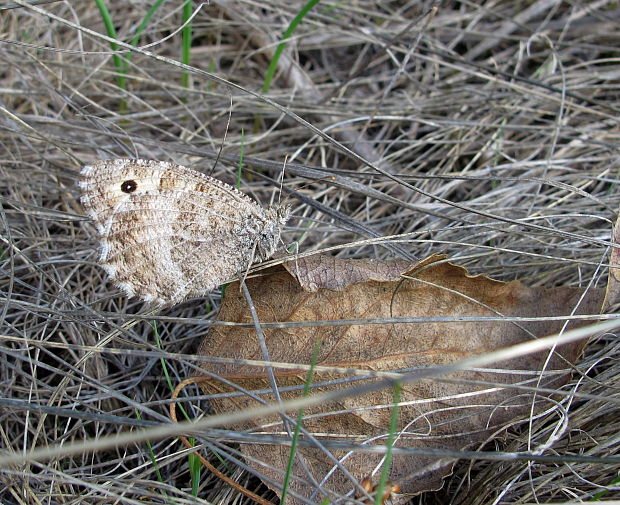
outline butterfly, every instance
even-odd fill
[[[268,259],[277,249],[282,230],[290,215],[290,207],[279,204],[264,208],[248,196],[229,185],[192,169],[168,162],[134,159],[116,159],[96,162],[83,168],[80,174],[81,204],[94,222],[100,242],[100,263],[114,283],[130,297],[135,296],[156,306],[171,306],[193,296],[200,296],[245,272],[251,263]]]

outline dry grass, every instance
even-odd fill
[[[180,3],[168,1],[154,17],[129,65],[127,91],[118,88],[108,43],[78,28],[104,33],[102,22],[93,2],[59,2],[1,12],[0,78],[1,313],[0,332],[0,447],[10,453],[98,438],[129,430],[128,422],[165,422],[170,389],[161,369],[163,355],[173,384],[194,373],[193,354],[218,304],[218,294],[164,311],[157,326],[162,342],[158,350],[148,319],[133,316],[144,310],[141,304],[124,298],[105,282],[77,200],[76,175],[83,164],[98,158],[129,156],[176,161],[232,182],[240,151],[246,153],[242,189],[264,202],[279,197],[278,178],[286,161],[284,183],[295,209],[285,240],[300,239],[301,252],[334,247],[332,254],[350,257],[423,257],[432,252],[448,253],[475,272],[532,285],[604,286],[611,224],[618,210],[620,43],[617,3],[533,2],[520,11],[521,2],[446,3],[429,17],[430,2],[320,3],[301,24],[287,48],[269,95],[281,108],[256,97],[277,39],[302,4],[233,2],[203,4],[193,23],[191,87],[181,86],[179,34],[164,39],[180,26]],[[612,485],[620,466],[604,462],[619,450],[617,338],[609,334],[590,344],[573,389],[599,398],[565,400],[546,416],[510,433],[509,439],[486,448],[508,453],[544,446],[546,455],[584,454],[600,462],[547,464],[518,461],[462,461],[442,491],[415,497],[414,503],[546,503],[590,499],[603,490],[605,499],[620,498],[620,487]],[[0,469],[0,501],[6,504],[71,503],[233,503],[237,495],[204,473],[198,501],[191,496],[187,460],[178,443],[169,438],[151,442],[157,465],[153,465],[145,442]],[[137,2],[109,2],[119,38],[127,41],[150,5]],[[359,245],[361,239],[389,236],[382,245]],[[208,405],[196,399],[190,416],[197,417]],[[209,70],[238,87],[212,80]],[[247,484],[248,474],[238,469],[236,479]],[[248,484],[274,498],[252,478]],[[365,164],[342,146],[375,164]],[[212,165],[221,146],[220,163]],[[124,99],[128,112],[118,112]]]

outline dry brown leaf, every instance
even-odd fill
[[[449,364],[469,356],[509,346],[560,331],[565,321],[432,321],[408,323],[389,322],[393,318],[414,318],[474,316],[539,317],[598,313],[603,296],[602,290],[591,290],[581,299],[583,288],[528,288],[518,282],[503,283],[483,276],[470,276],[464,268],[442,261],[443,257],[433,256],[412,266],[397,262],[308,258],[268,271],[268,275],[246,281],[261,322],[313,321],[384,318],[384,324],[264,329],[271,362],[310,364],[317,339],[321,342],[317,365],[380,371],[388,371]],[[540,378],[548,353],[524,356],[497,364],[498,370],[472,370],[450,374],[448,380],[424,380],[403,385],[396,447],[461,450],[484,442],[491,433],[517,419],[527,418],[534,400],[534,412],[551,405],[547,396],[502,386],[516,384],[557,388],[566,381],[570,368],[582,351],[584,342],[557,347]],[[306,409],[303,427],[321,440],[384,444],[390,417],[393,391],[389,388]],[[428,455],[395,455],[389,479],[408,495],[439,488],[444,477],[450,472],[455,460]],[[263,360],[254,328],[212,327],[202,344],[199,355]],[[303,447],[297,453],[322,489],[341,494],[357,490],[350,478],[318,449]],[[258,473],[281,483],[288,460],[289,447],[285,445],[241,444],[241,450]],[[204,368],[248,390],[270,390],[264,368],[249,365],[209,364]],[[236,285],[228,287],[219,320],[252,323],[247,304]],[[358,482],[376,470],[382,455],[357,452],[348,456],[343,464]],[[247,395],[211,400],[216,413],[232,412],[259,406],[259,402]],[[317,487],[297,460],[291,490],[319,502],[324,495],[311,495]],[[261,427],[262,432],[284,433],[280,416],[271,416],[234,426],[235,430]],[[278,387],[304,385],[306,371],[275,370]],[[313,384],[347,377],[336,371],[316,371]],[[208,394],[232,391],[230,386],[212,379],[204,388]],[[301,396],[299,390],[280,392],[283,400]],[[313,392],[345,387],[342,383],[313,388]],[[262,400],[273,403],[273,394],[258,394]],[[342,458],[347,452],[333,449],[335,458]],[[501,386],[496,387],[468,381],[487,381]],[[267,462],[271,468],[256,462]]]
[[[296,277],[300,285],[307,291],[315,292],[320,289],[341,290],[352,284],[359,282],[374,280],[379,281],[391,281],[401,279],[402,274],[411,267],[410,261],[396,260],[378,260],[374,259],[354,260],[342,259],[324,255],[314,255],[285,263],[284,266],[290,273]]]
[[[617,219],[612,230],[612,241],[616,246],[612,248],[610,255],[610,261],[609,276],[607,285],[605,298],[603,304],[602,312],[610,312],[614,306],[619,303],[620,299],[620,219]]]

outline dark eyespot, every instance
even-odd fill
[[[121,185],[121,191],[125,193],[130,193],[135,192],[138,186],[135,180],[125,180]]]

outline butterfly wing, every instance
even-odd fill
[[[283,221],[275,223],[271,210],[266,210],[244,194],[228,185],[191,169],[170,163],[147,160],[112,160],[98,162],[84,168],[81,175],[82,204],[95,223],[101,242],[100,262],[117,286],[130,295],[158,305],[170,305],[181,301],[189,296],[202,295],[245,270],[251,262],[258,244],[272,252],[279,238]]]

